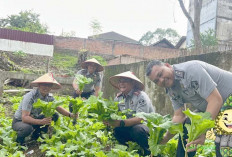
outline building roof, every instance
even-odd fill
[[[89,36],[88,39],[104,40],[109,40],[118,41],[130,43],[139,44],[139,42],[135,40],[122,35],[112,31],[113,32],[109,32],[97,35],[96,37],[94,36]]]
[[[54,39],[53,35],[41,34],[31,32],[27,32],[16,30],[8,29],[4,28],[0,28],[0,39],[14,40],[18,41],[27,42],[43,44],[49,45],[53,45],[54,43],[53,44]]]
[[[151,45],[155,47],[169,48],[175,48],[175,46],[165,38],[163,38],[163,39]]]
[[[182,36],[177,43],[175,47],[175,48],[179,49],[186,40],[186,36]]]

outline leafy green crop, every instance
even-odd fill
[[[35,108],[39,108],[43,111],[42,112],[45,116],[46,117],[52,117],[52,116],[55,112],[57,107],[63,104],[63,101],[58,101],[46,102],[39,99],[38,99],[36,103],[33,104],[34,109]]]
[[[181,126],[179,125],[175,125],[171,122],[171,118],[170,115],[163,116],[157,113],[146,113],[140,112],[142,113],[137,113],[136,116],[142,118],[146,121],[147,121],[147,125],[149,129],[150,136],[148,142],[150,149],[153,155],[156,156],[159,154],[162,154],[162,150],[165,148],[163,146],[159,144],[167,130],[173,127],[172,130],[178,130],[173,128],[178,128]]]
[[[200,113],[196,113],[192,112],[188,109],[182,112],[189,117],[191,121],[191,124],[185,124],[186,127],[188,131],[188,143],[193,141],[195,140],[201,135],[207,132],[207,130],[214,127],[215,122],[213,121],[209,112]]]
[[[80,109],[80,108],[84,106],[84,103],[81,97],[72,98],[68,97],[68,101],[72,103],[72,107],[73,109],[72,113],[75,115],[77,115]],[[77,124],[76,123],[76,121],[77,117],[74,117],[73,121],[73,125]]]
[[[110,120],[118,120],[123,118],[119,115],[118,106],[117,107],[118,102],[116,102],[111,99],[110,100],[102,98],[102,93],[100,93],[98,97],[92,95],[86,102],[86,104],[88,107],[88,111],[89,113],[93,113],[97,114],[98,118],[99,121]]]
[[[76,75],[75,76],[75,80],[78,86],[78,89],[82,92],[86,84],[90,84],[93,80],[90,78],[88,78],[82,75],[78,74]]]

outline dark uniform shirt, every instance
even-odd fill
[[[217,67],[201,61],[190,61],[182,63],[173,65],[175,76],[174,84],[171,88],[167,88],[168,95],[170,96],[174,110],[178,109],[184,105],[184,103],[190,103],[197,109],[203,112],[205,111],[208,104],[206,100],[213,90],[217,88],[222,97],[223,101],[226,101],[227,97],[232,93],[232,82],[231,84],[232,77],[232,73],[221,69]]]

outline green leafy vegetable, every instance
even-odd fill
[[[39,108],[43,111],[42,112],[45,116],[46,117],[52,117],[53,113],[54,114],[57,107],[63,104],[63,101],[58,101],[46,102],[39,99],[38,99],[36,103],[33,104],[34,109],[35,108]]]
[[[75,76],[75,80],[78,86],[78,89],[82,92],[86,84],[90,84],[93,80],[90,78],[88,78],[82,75],[78,74],[76,75]]]
[[[163,116],[157,113],[146,113],[140,112],[142,113],[137,113],[136,116],[142,118],[146,121],[147,121],[147,125],[149,129],[150,136],[148,142],[150,149],[153,155],[156,156],[159,154],[161,154],[162,145],[159,144],[167,130],[171,127],[173,123],[172,124],[170,115]]]
[[[186,127],[188,131],[188,143],[193,141],[195,140],[201,135],[207,132],[207,130],[214,127],[215,122],[212,120],[211,115],[209,112],[200,113],[196,113],[192,112],[188,109],[182,112],[189,117],[191,121],[191,125],[189,124],[185,124]]]

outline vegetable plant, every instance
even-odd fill
[[[78,90],[79,88],[80,92],[83,92],[83,90],[86,84],[90,84],[93,80],[90,78],[88,78],[82,75],[78,74],[76,75],[75,76],[75,80],[78,86]]]
[[[181,130],[181,124],[176,125],[172,123],[170,115],[163,116],[157,113],[146,113],[140,112],[142,113],[137,113],[136,116],[142,118],[146,121],[147,121],[147,125],[149,129],[150,136],[148,140],[149,147],[152,153],[152,155],[156,156],[160,154],[161,154],[165,147],[163,145],[159,144],[163,138],[164,134],[166,133],[168,129],[172,130],[172,133],[176,133],[177,131],[175,130]],[[183,128],[182,129],[183,131]]]
[[[207,130],[214,127],[215,122],[212,120],[211,115],[209,112],[200,113],[196,113],[192,112],[188,109],[182,112],[189,117],[191,121],[191,124],[185,124],[186,127],[188,131],[188,143],[189,143],[195,140],[201,135],[207,132]],[[186,151],[185,155],[187,155],[187,149],[184,151]]]
[[[63,101],[58,101],[46,102],[39,99],[38,98],[37,103],[36,101],[33,105],[34,108],[39,108],[43,111],[42,112],[45,116],[46,117],[52,117],[55,112],[57,107],[63,104]]]

